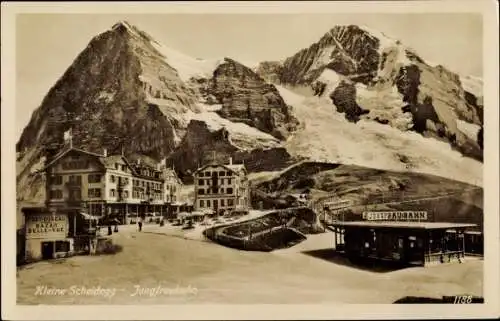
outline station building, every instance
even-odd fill
[[[465,256],[465,237],[467,229],[476,228],[476,224],[449,223],[443,222],[428,222],[422,212],[403,211],[405,212],[370,212],[371,215],[364,215],[364,221],[337,221],[329,224],[329,229],[334,232],[334,246],[337,252],[341,252],[351,259],[372,259],[380,261],[389,261],[405,265],[411,265],[424,266],[432,263],[461,262]]]

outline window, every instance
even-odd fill
[[[99,183],[101,180],[101,175],[99,174],[89,174],[88,177],[88,182],[91,183]]]
[[[217,207],[218,201],[216,198],[214,201],[213,199],[213,207]]]
[[[112,175],[110,177],[110,182],[113,183],[115,182],[115,177],[116,176]]]
[[[62,176],[60,175],[56,175],[51,178],[51,184],[56,185],[61,185],[62,183]]]
[[[220,188],[220,194],[224,194],[224,188]]]
[[[219,176],[225,176],[225,171],[220,171],[219,174]]]
[[[208,172],[203,173],[206,174],[203,176],[207,177],[210,177],[210,172],[206,171]]]
[[[206,203],[207,203],[207,207],[208,207],[212,206],[210,204],[210,200],[207,200]]]
[[[129,191],[125,190],[127,191],[124,191],[124,195],[123,193],[124,198],[128,198],[129,196]]]
[[[51,199],[61,199],[62,197],[62,190],[50,190],[49,195]]]
[[[97,188],[89,188],[88,191],[88,197],[91,198],[100,198],[101,196],[101,189]]]
[[[204,200],[200,200],[199,203],[200,208],[203,208],[204,206]]]
[[[204,185],[204,180],[203,179],[199,179],[198,181],[198,185]]]
[[[115,169],[118,170],[119,168],[119,164],[117,163],[115,163]]]
[[[233,180],[229,178],[227,181],[227,184],[230,185],[231,185],[232,181]]]
[[[110,195],[111,197],[115,197],[115,190],[113,189],[110,190]]]
[[[225,205],[225,200],[223,199],[221,199],[220,202],[221,207],[224,207]]]
[[[227,188],[227,194],[233,194],[233,188]]]
[[[212,187],[211,190],[212,194],[217,194],[218,193],[218,189],[214,187]]]
[[[205,190],[203,189],[198,189],[198,194],[200,195],[204,195],[205,194]]]
[[[125,165],[122,165],[122,171],[126,172],[126,168],[127,169]]]
[[[232,172],[228,171],[227,170],[226,176],[232,176]]]
[[[234,200],[232,199],[228,199],[228,206],[233,206],[234,204]]]
[[[69,178],[69,182],[74,183],[81,183],[81,176],[74,175],[70,175]]]

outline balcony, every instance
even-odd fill
[[[64,201],[66,201],[66,205],[69,207],[78,207],[78,208],[82,207],[82,205],[83,203],[81,198],[68,198]]]
[[[69,181],[65,183],[65,186],[70,187],[80,187],[82,186],[82,182],[80,181]]]

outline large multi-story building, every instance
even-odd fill
[[[232,160],[230,157],[229,164],[220,164],[212,163],[204,166],[195,171],[194,176],[195,195],[194,210],[201,211],[208,209],[212,210],[216,213],[233,210],[239,208],[244,209],[248,209],[250,205],[250,191],[246,168],[243,164],[232,164]]]
[[[89,214],[100,216],[106,214],[113,214],[125,222],[126,215],[142,215],[152,211],[161,214],[167,214],[169,204],[178,198],[181,183],[174,171],[166,167],[165,162],[161,162],[155,167],[141,162],[140,157],[137,162],[131,163],[122,155],[108,155],[105,149],[102,155],[72,147],[68,147],[49,159],[45,168],[46,178],[46,204],[48,208],[80,209],[85,208]]]

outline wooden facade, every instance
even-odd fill
[[[361,221],[357,222],[337,222],[331,225],[330,229],[334,232],[334,245],[336,250],[342,252],[351,259],[362,258],[396,262],[405,265],[418,265],[423,266],[435,262],[444,263],[454,261],[460,262],[465,256],[465,232],[467,228],[475,227],[475,224],[461,224],[426,222],[376,222]],[[450,233],[451,229],[455,233]]]

